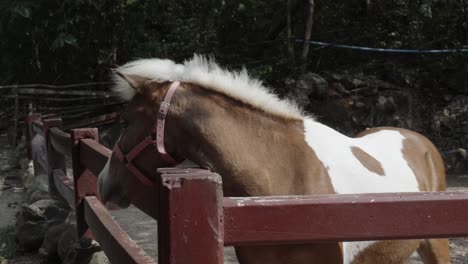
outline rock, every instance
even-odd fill
[[[26,203],[31,204],[40,200],[46,199],[50,199],[50,196],[48,192],[46,192],[32,188],[31,188],[26,191],[25,199]]]
[[[93,254],[97,252],[101,251],[101,249],[97,242],[85,238],[81,238],[76,242],[73,245],[71,249],[68,253],[66,258],[64,259],[62,263],[66,264],[67,263],[71,264],[80,263],[89,263],[90,259],[91,259]]]
[[[462,148],[455,148],[457,149],[442,152],[447,170],[450,173],[466,173],[467,170],[468,172],[468,152],[466,149]]]
[[[38,207],[34,206],[23,205],[21,209],[21,214],[23,222],[24,221],[30,221],[35,222],[40,221],[44,221],[47,219],[45,218],[43,210],[39,209]]]
[[[58,200],[50,199],[44,199],[35,202],[30,206],[35,206],[43,210],[44,210],[47,208],[52,206],[65,208],[69,207],[63,202]]]
[[[55,206],[49,206],[44,210],[44,214],[47,219],[52,219],[56,220],[60,222],[64,222],[68,214],[69,210],[69,209],[65,207]]]
[[[89,264],[107,264],[111,262],[109,260],[103,251],[101,251],[93,254],[90,261],[89,260]]]
[[[70,210],[66,219],[65,218],[65,223],[72,224],[76,224],[76,214],[74,210]]]
[[[68,213],[69,208],[68,205],[63,202],[57,200],[49,199],[43,199],[45,200],[41,200],[37,201],[30,205],[30,207],[35,207],[39,209],[43,213],[44,217],[50,220],[55,220],[60,222],[64,221]]]
[[[44,174],[40,174],[36,176],[35,175],[33,182],[34,187],[39,190],[46,192],[49,192],[49,182],[48,175]]]
[[[360,102],[358,102],[355,104],[356,108],[363,108],[367,105],[365,103],[358,101]]]
[[[351,80],[351,83],[355,86],[353,87],[358,88],[368,86],[367,83],[359,79],[355,78]]]
[[[386,113],[390,113],[394,111],[395,111],[396,107],[393,97],[391,97],[379,96],[377,100],[376,107],[376,109],[382,112]]]
[[[345,89],[345,88],[341,83],[337,82],[333,83],[331,87],[338,92],[345,95],[349,95],[350,93],[349,91]]]
[[[323,97],[326,95],[328,88],[328,82],[324,78],[317,74],[311,73],[307,73],[300,76],[296,82],[290,82],[295,84],[291,85],[288,92],[287,97],[291,99],[297,103],[301,108],[305,108],[309,105],[310,101],[309,100],[309,96],[319,97]]]
[[[332,80],[336,81],[340,81],[344,79],[343,75],[341,75],[336,73],[332,73],[334,74],[330,74],[332,75],[330,76]]]
[[[41,247],[38,252],[49,259],[59,259],[59,243],[61,242],[65,245],[69,244],[73,244],[74,241],[76,241],[76,229],[71,225],[64,223],[56,225],[49,228],[46,233]],[[63,251],[63,245],[61,249]],[[73,235],[69,234],[75,234]],[[61,238],[64,237],[64,239]]]
[[[22,183],[26,188],[30,188],[33,184],[35,176],[34,173],[34,169],[33,162],[31,161],[27,163],[26,169],[24,169],[24,171],[21,176]]]
[[[302,93],[308,96],[313,95],[320,97],[324,96],[326,94],[328,87],[328,82],[321,76],[317,74],[313,73],[307,73],[300,76],[296,86],[297,86],[297,90],[298,90]]]
[[[64,261],[68,258],[71,253],[73,255],[72,250],[78,238],[77,237],[76,226],[66,223],[63,224],[67,226],[62,233],[59,238],[57,249],[57,253],[59,257],[62,261]]]
[[[286,86],[291,86],[295,84],[296,82],[294,79],[290,78],[286,78],[284,81],[284,82]]]
[[[45,221],[34,222],[30,221],[25,221],[23,222],[17,223],[16,230],[16,239],[21,247],[26,251],[32,251],[36,250],[41,247],[45,234],[48,223]]]
[[[353,90],[362,87],[368,86],[368,84],[360,79],[354,78],[350,77],[352,78],[344,78],[339,82],[342,83],[347,90]]]

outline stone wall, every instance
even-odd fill
[[[468,146],[468,95],[456,95],[436,96],[425,93],[421,90],[408,86],[402,87],[378,79],[373,76],[367,76],[356,74],[349,74],[325,73],[320,75],[313,73],[306,73],[296,80],[288,79],[285,83],[288,87],[288,92],[286,96],[294,99],[308,112],[315,116],[319,121],[332,127],[349,136],[354,136],[368,127],[393,126],[407,128],[421,133],[431,139],[443,154],[450,173],[468,173],[468,159],[466,153]]]
[[[33,162],[28,160],[23,137],[23,142],[19,144],[16,150],[16,159],[20,168],[19,176],[24,187],[24,194],[21,208],[16,215],[16,222],[15,229],[17,242],[20,250],[24,252],[36,252],[44,258],[44,263],[71,263],[75,264],[88,263],[109,263],[107,258],[100,248],[96,241],[77,237],[75,214],[73,209],[59,196],[53,196],[49,195],[48,176],[43,173],[34,173]]]

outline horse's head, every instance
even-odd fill
[[[201,167],[219,173],[223,178],[223,190],[226,195],[260,195],[269,193],[282,194],[288,191],[288,184],[282,184],[273,192],[267,182],[274,182],[271,175],[284,179],[281,175],[291,174],[284,157],[299,157],[296,147],[286,148],[284,146],[301,146],[304,142],[302,122],[302,115],[295,105],[279,99],[268,91],[258,80],[249,77],[246,71],[233,72],[222,69],[214,62],[198,56],[181,64],[176,64],[170,60],[151,59],[134,61],[118,69],[116,90],[129,101],[128,108],[121,116],[122,129],[120,137],[108,162],[99,177],[99,190],[102,202],[119,207],[126,207],[132,202],[137,205],[149,200],[157,204],[158,190],[147,178],[154,175],[157,169],[175,165],[165,153],[170,153],[172,161],[182,158],[186,158]],[[166,99],[175,91],[172,80],[183,81],[176,93],[167,114],[166,128],[161,130],[159,125],[165,114]],[[144,186],[153,186],[151,192],[141,191]]]
[[[125,81],[125,85],[134,90],[130,90],[131,95],[129,100],[127,109],[121,113],[120,121],[121,125],[121,134],[107,163],[99,176],[99,182],[98,187],[101,200],[109,209],[125,208],[129,206],[130,202],[140,195],[139,190],[141,183],[152,184],[148,177],[153,175],[157,168],[170,165],[165,157],[156,151],[156,127],[161,103],[171,84],[167,82],[163,83],[152,81],[142,76],[130,74],[116,73],[121,78],[120,85]],[[165,145],[169,153],[171,152],[171,145]]]

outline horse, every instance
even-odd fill
[[[251,77],[246,70],[234,71],[222,68],[214,59],[196,55],[180,64],[168,59],[141,59],[130,62],[114,70],[115,91],[128,102],[127,109],[121,113],[121,133],[112,153],[98,179],[98,191],[102,202],[110,209],[126,208],[138,194],[137,182],[148,181],[146,177],[162,167],[176,166],[183,160],[187,160],[221,175],[224,195],[229,196],[312,195],[321,194],[345,194],[399,192],[444,191],[446,187],[444,162],[437,148],[423,135],[406,129],[391,127],[370,128],[353,137],[348,137],[319,122],[312,116],[305,114],[294,103],[276,96],[257,79]],[[404,263],[416,250],[426,263],[450,263],[448,239],[413,239],[405,240],[345,242],[291,245],[239,246],[234,249],[240,264],[369,263]]]

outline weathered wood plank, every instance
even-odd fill
[[[158,240],[159,262],[162,264],[182,264],[189,263],[222,264],[224,251],[223,240],[222,186],[221,185],[221,176],[208,171],[191,174],[165,174],[161,175],[160,196],[160,214],[158,224]]]
[[[468,236],[468,209],[468,192],[428,192],[420,193],[341,195],[331,195],[276,197],[224,198],[225,240],[225,245],[277,244],[334,241],[347,241],[393,239],[461,237]]]
[[[44,97],[38,96],[28,96],[22,95],[15,97],[15,95],[6,95],[2,97],[8,99],[13,99],[18,98],[19,100],[40,101],[62,102],[73,102],[87,100],[100,100],[109,99],[113,98],[118,99],[118,96],[114,95],[104,96],[78,96],[80,97],[75,96],[70,98]]]
[[[57,169],[53,171],[54,175],[54,180],[55,186],[57,190],[64,199],[66,200],[70,207],[75,208],[75,199],[73,178],[69,177],[60,169]]]
[[[65,130],[76,127],[95,126],[106,124],[114,122],[116,118],[120,117],[120,113],[116,112],[112,112],[114,113],[110,113],[98,116],[77,122],[74,122],[65,126]]]
[[[71,154],[71,145],[70,134],[64,132],[58,128],[54,127],[49,130],[49,132],[50,142],[53,148],[58,152],[64,155],[70,156]]]
[[[80,146],[80,153],[81,163],[95,175],[97,176],[105,165],[112,151],[101,145],[96,141],[92,139],[82,139]]]
[[[124,264],[131,263],[152,264],[152,263],[156,264],[156,261],[147,255],[125,232],[120,226],[120,225],[113,220],[112,217],[97,198],[93,196],[89,196],[84,199],[85,210],[84,211],[86,221],[94,234],[101,247],[109,258],[111,263]]]
[[[115,96],[115,94],[103,91],[75,90],[55,90],[31,88],[19,88],[18,90],[18,94],[22,94],[43,95],[68,95],[72,96],[76,95],[87,96],[99,96],[108,97]]]
[[[41,120],[40,119],[32,121],[32,127],[33,135],[37,134],[41,134],[42,136],[43,132],[43,124]]]

